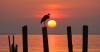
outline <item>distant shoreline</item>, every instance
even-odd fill
[[[100,35],[99,33],[89,33],[89,35]],[[68,35],[66,34],[47,34],[50,35]],[[0,35],[8,35],[8,33],[0,33]],[[35,34],[29,33],[29,35],[43,35],[41,34]],[[79,35],[83,33],[81,33],[73,33],[73,35]],[[21,35],[23,33],[13,33],[16,35]],[[12,35],[12,33],[9,34]]]

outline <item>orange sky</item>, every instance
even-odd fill
[[[46,1],[34,1],[37,2],[33,4],[41,3],[43,5],[38,5],[35,7],[34,5],[34,7],[36,10],[36,16],[41,16],[42,15],[49,12],[50,14],[51,12],[51,18],[55,19],[56,18],[57,19],[67,17],[75,15],[73,13],[75,12],[67,11],[66,9],[70,10],[74,8],[79,8],[80,4],[79,5],[79,1],[74,1],[76,2],[72,1],[59,1],[61,0],[57,1],[59,0],[52,1],[48,0]],[[66,12],[65,13],[65,11],[66,11]],[[39,15],[39,14],[40,14],[41,15]]]
[[[98,27],[100,26],[99,24],[99,20],[97,19],[100,19],[100,0],[51,0],[53,1],[49,0],[0,0],[0,24],[3,24],[0,26],[0,30],[1,34],[3,32],[7,32],[11,31],[18,32],[20,31],[20,27],[24,24],[28,24],[30,27],[30,32],[33,32],[40,33],[40,29],[42,29],[37,27],[40,27],[40,23],[39,25],[40,20],[44,14],[51,13],[51,19],[52,19],[56,20],[59,26],[58,26],[54,29],[58,29],[59,30],[55,33],[63,33],[65,32],[60,32],[60,30],[66,29],[61,27],[66,27],[66,25],[70,25],[74,26],[74,28],[80,27],[77,32],[80,32],[80,29],[83,24],[87,24],[89,25],[91,29],[90,32],[99,33],[100,29]],[[37,28],[38,28],[37,30],[33,30]],[[53,32],[52,30],[51,32]],[[8,30],[5,30],[6,29]]]

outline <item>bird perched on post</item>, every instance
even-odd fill
[[[44,14],[43,18],[42,18],[40,23],[42,24],[43,23],[45,27],[45,21],[50,18],[50,14],[49,13],[45,15]]]

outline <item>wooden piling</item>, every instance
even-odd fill
[[[15,38],[13,34],[13,49],[15,44]]]
[[[10,39],[10,35],[8,35],[8,39],[9,45],[9,52],[11,52],[11,44]]]
[[[14,48],[14,52],[18,52],[18,45],[16,43],[16,46]]]
[[[42,31],[43,39],[43,44],[44,52],[49,52],[48,39],[47,27],[42,27]]]
[[[88,26],[87,25],[83,25],[83,48],[82,52],[88,52]]]
[[[68,48],[69,52],[73,52],[73,48],[72,41],[72,37],[71,26],[68,26],[67,28],[67,32],[68,44]]]
[[[28,34],[27,29],[27,25],[26,25],[22,27],[22,36],[23,40],[22,38],[23,42],[23,52],[28,52]]]
[[[11,48],[12,52],[14,52],[14,43],[15,45],[14,36],[13,34],[13,40],[12,47]]]

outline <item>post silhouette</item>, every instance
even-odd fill
[[[87,25],[83,25],[83,48],[82,52],[88,52],[88,26]]]
[[[72,37],[71,26],[68,26],[67,28],[67,32],[68,44],[68,50],[69,52],[73,52],[73,48],[72,41]]]
[[[49,52],[48,39],[47,27],[42,27],[42,31],[43,39],[43,46],[44,52]]]
[[[26,25],[22,27],[22,36],[23,40],[22,38],[23,42],[23,52],[28,52],[28,34],[27,29],[27,25]]]
[[[11,44],[10,39],[10,35],[8,35],[8,39],[9,45],[9,52],[11,52]]]
[[[16,46],[14,48],[14,52],[18,52],[18,45],[16,43]]]
[[[12,47],[11,48],[12,52],[14,52],[14,43],[15,45],[14,36],[13,34],[13,40]]]

